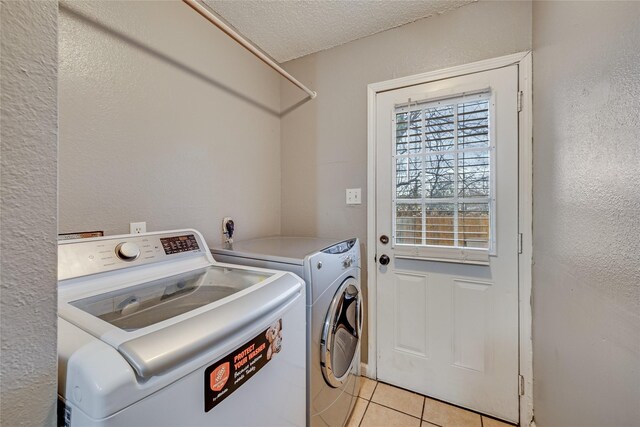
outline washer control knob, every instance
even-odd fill
[[[140,256],[140,250],[138,246],[133,243],[125,242],[117,245],[115,250],[117,257],[125,261],[132,261],[136,259]]]
[[[351,267],[352,263],[353,263],[353,259],[349,256],[347,256],[343,261],[343,266],[344,268],[348,268]]]

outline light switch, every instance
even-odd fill
[[[346,204],[349,205],[360,205],[361,203],[361,188],[354,188],[352,189],[346,189]]]

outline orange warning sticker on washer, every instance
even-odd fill
[[[205,412],[209,411],[225,399],[263,368],[282,348],[282,322],[281,318],[264,331],[242,346],[233,351],[205,369],[205,389],[204,393],[205,399]]]

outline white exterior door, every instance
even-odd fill
[[[380,93],[376,97],[376,154],[377,366],[378,379],[445,401],[514,422],[519,418],[518,363],[518,66],[511,66]]]

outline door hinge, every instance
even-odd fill
[[[517,111],[520,112],[522,111],[522,105],[523,95],[523,91],[519,91],[517,95]]]
[[[520,396],[524,396],[525,392],[525,384],[524,377],[521,375],[519,375],[519,394]]]
[[[518,249],[518,254],[522,254],[523,252],[523,235],[522,233],[518,233],[517,239]]]

